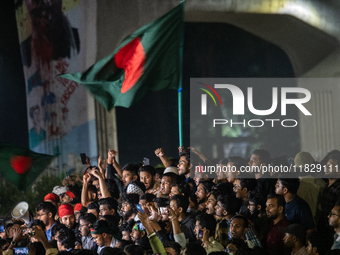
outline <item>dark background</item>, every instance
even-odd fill
[[[190,104],[189,93],[190,77],[294,77],[292,66],[287,56],[281,49],[241,29],[227,24],[211,23],[185,23],[184,59],[182,104],[183,110],[183,139],[184,145],[189,145]],[[120,163],[124,164],[130,162],[141,162],[143,157],[150,157],[152,166],[159,163],[153,153],[156,148],[163,147],[166,153],[171,156],[177,156],[179,141],[178,136],[177,91],[173,90],[167,90],[150,93],[130,108],[116,108],[117,114],[118,139]],[[0,86],[1,90],[0,111],[1,120],[0,131],[0,141],[28,148],[28,132],[25,85],[15,18],[14,1],[3,1],[0,10],[1,25],[0,30]],[[279,146],[275,146],[272,156],[286,155],[291,152]],[[284,143],[286,138],[282,137],[280,142]],[[202,151],[208,155],[212,153],[208,151]]]

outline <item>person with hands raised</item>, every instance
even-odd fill
[[[154,231],[154,230],[150,221],[148,215],[140,211],[138,211],[138,216],[148,235],[148,238],[154,254],[160,254],[165,255],[167,254],[164,247],[162,243]]]
[[[108,189],[107,188],[104,177],[103,176],[100,172],[96,167],[94,167],[92,168],[87,170],[88,173],[95,177],[99,180],[100,192],[98,192],[98,197],[99,199],[104,198],[111,197],[111,195]]]
[[[166,157],[162,148],[157,148],[155,151],[155,155],[160,158],[165,168],[170,167],[172,165],[172,161]]]
[[[121,178],[122,176],[122,166],[118,163],[116,159],[116,154],[117,156],[118,152],[117,150],[109,150],[108,155],[107,164],[112,165],[115,169],[117,173]]]

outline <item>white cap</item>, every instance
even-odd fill
[[[68,188],[64,186],[55,186],[52,191],[52,193],[53,193],[59,196],[60,195],[67,192],[68,190]]]
[[[169,173],[173,173],[177,175],[179,175],[178,169],[176,167],[172,166],[171,166],[169,167],[168,167],[164,170],[163,174]]]

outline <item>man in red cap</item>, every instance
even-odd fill
[[[53,204],[56,208],[58,208],[59,198],[59,196],[53,193],[51,193],[47,194],[44,198],[44,202],[49,202]]]
[[[79,223],[79,218],[81,214],[82,205],[81,203],[77,203],[74,208],[74,212],[75,218],[76,223]]]
[[[75,224],[74,207],[69,204],[62,204],[59,208],[58,213],[59,211],[59,219],[60,223],[64,225],[68,228],[73,229],[73,228]]]

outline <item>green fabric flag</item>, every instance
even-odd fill
[[[125,39],[112,54],[99,61],[83,73],[66,74],[58,75],[84,85],[105,108],[108,112],[115,106],[129,107],[144,96],[148,90],[177,89],[179,85],[180,57],[179,53],[181,41],[183,25],[183,11],[184,3],[181,3],[163,16],[141,28]]]
[[[16,186],[20,190],[24,191],[30,186],[49,164],[53,158],[53,156],[42,154],[36,153],[27,149],[3,143],[0,143],[0,172],[1,176],[5,178]]]

